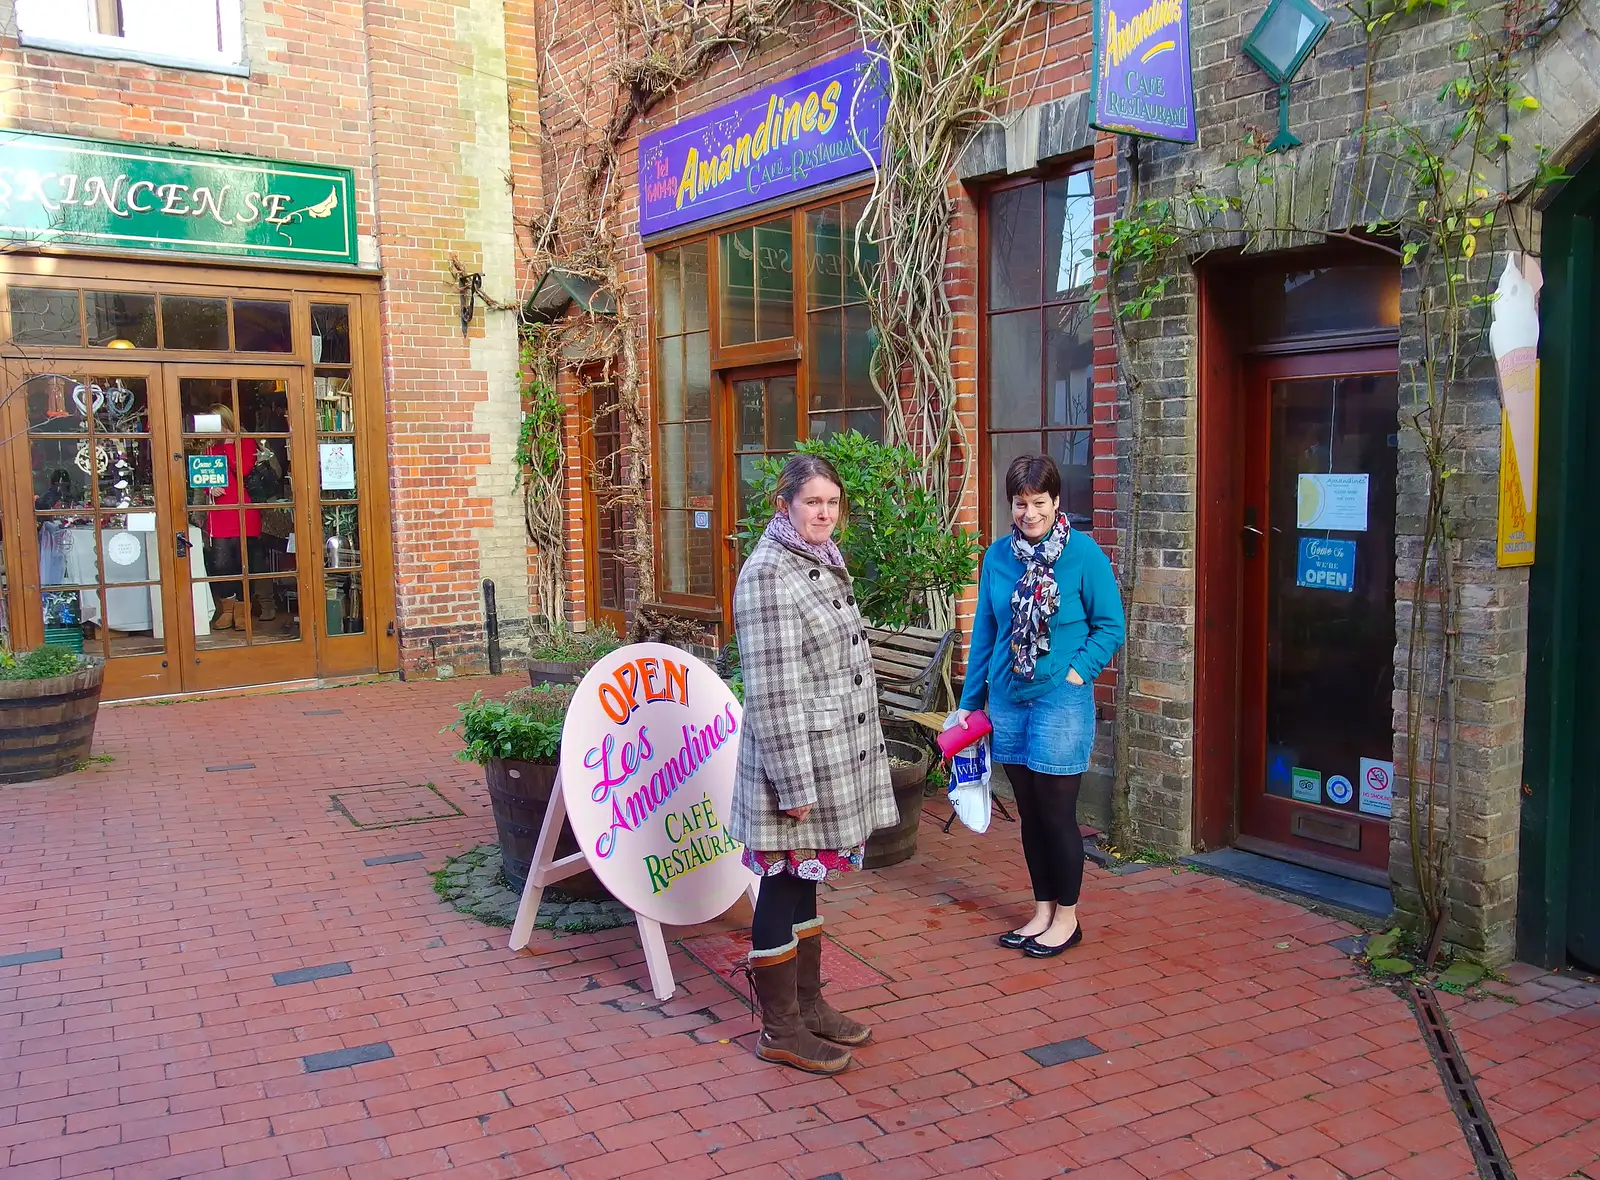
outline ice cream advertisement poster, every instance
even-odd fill
[[[1537,260],[1511,252],[1499,279],[1492,308],[1490,342],[1495,358],[1501,397],[1501,453],[1497,553],[1499,567],[1531,566],[1535,555],[1538,425],[1538,293],[1543,281]]]
[[[669,925],[694,925],[721,915],[753,883],[753,875],[742,863],[742,846],[727,833],[743,714],[731,690],[707,665],[677,648],[660,644],[635,644],[606,655],[586,675],[574,694],[563,730],[561,757],[562,787],[570,825],[592,871],[617,899],[642,916]]]

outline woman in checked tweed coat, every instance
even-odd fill
[[[871,1029],[834,1010],[821,998],[821,919],[817,914],[817,884],[831,874],[859,868],[869,833],[897,821],[870,652],[850,577],[832,537],[844,506],[840,480],[831,465],[818,457],[795,455],[780,475],[774,518],[740,573],[734,596],[734,615],[745,688],[743,727],[729,832],[745,845],[745,863],[762,878],[753,926],[748,970],[760,1004],[763,1030],[756,1049],[760,1057],[813,1072],[836,1073],[851,1061],[848,1047],[868,1041]]]

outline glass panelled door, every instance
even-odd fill
[[[586,555],[586,593],[590,619],[608,625],[620,634],[625,632],[626,588],[626,565],[623,551],[627,529],[623,501],[618,492],[622,478],[622,420],[616,385],[606,381],[597,381],[586,386],[587,420],[592,424],[585,451],[587,469],[584,484]]]
[[[1394,372],[1374,372],[1385,358],[1348,353],[1270,361],[1257,367],[1251,385],[1251,426],[1241,538],[1245,573],[1243,684],[1242,833],[1305,853],[1386,870],[1393,780],[1395,505],[1397,459],[1397,384]]]
[[[299,369],[238,367],[204,369],[170,366],[169,397],[176,429],[171,463],[182,525],[174,538],[174,594],[180,619],[185,688],[190,690],[309,677],[316,670],[311,627],[304,611],[321,607],[319,588],[303,583],[317,563],[300,561],[308,507],[296,496],[297,474],[308,461]]]
[[[107,691],[126,696],[175,691],[181,685],[174,616],[163,592],[164,577],[171,568],[174,536],[168,498],[169,465],[162,461],[163,391],[159,367],[57,362],[42,372],[7,371],[9,433],[25,432],[27,464],[14,471],[13,495],[32,506],[32,525],[23,536],[22,619],[13,620],[13,642],[19,647],[48,642],[107,658]]]
[[[723,523],[728,559],[724,581],[724,608],[730,621],[732,588],[743,560],[736,534],[749,510],[758,481],[757,464],[761,459],[784,458],[793,451],[796,441],[806,436],[803,427],[796,365],[790,364],[738,370],[725,374],[726,404],[731,418],[725,436],[732,452],[726,485],[721,498],[727,506]]]

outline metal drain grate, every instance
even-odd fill
[[[1487,1108],[1478,1092],[1468,1066],[1431,989],[1426,986],[1408,983],[1407,987],[1413,1000],[1416,1015],[1450,1101],[1462,1126],[1468,1145],[1477,1163],[1480,1176],[1487,1180],[1515,1180],[1515,1173],[1500,1141]]]

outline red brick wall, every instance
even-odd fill
[[[480,178],[464,173],[460,146],[475,136],[474,97],[462,94],[462,78],[483,75],[479,50],[461,35],[461,17],[471,0],[318,0],[313,4],[264,0],[265,26],[245,30],[252,75],[242,78],[20,48],[16,40],[0,38],[0,93],[6,94],[6,125],[25,129],[252,154],[352,167],[357,181],[359,234],[376,236],[383,267],[383,373],[390,423],[389,457],[402,657],[410,667],[437,661],[471,665],[481,656],[480,539],[490,514],[477,482],[488,457],[487,438],[474,429],[473,408],[485,395],[485,373],[475,367],[459,327],[449,257],[458,252],[468,271],[482,268],[465,238],[463,211],[478,203]],[[531,0],[507,4],[507,46],[519,63],[516,81],[532,94]],[[537,199],[537,111],[531,101],[519,105],[519,181],[528,200]],[[507,597],[525,598],[526,587],[501,587],[502,618]],[[486,313],[480,307],[473,332],[482,334]],[[508,300],[512,289],[489,291]]]

